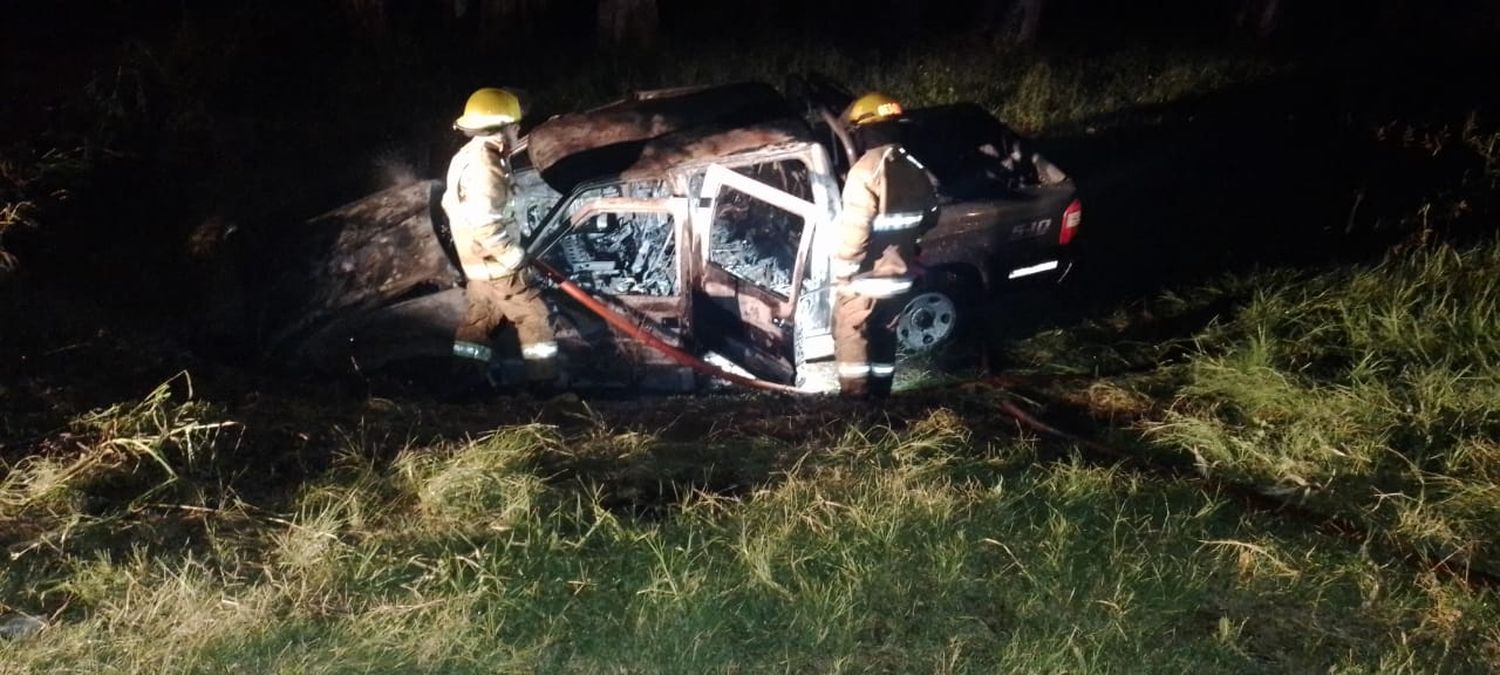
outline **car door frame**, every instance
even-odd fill
[[[770,289],[751,284],[757,291],[771,297],[771,322],[776,329],[790,330],[792,378],[807,359],[832,355],[831,332],[828,325],[827,233],[837,211],[839,192],[827,151],[813,142],[727,158],[700,167],[704,174],[703,181],[692,201],[692,231],[698,245],[692,284],[694,291],[708,293],[703,287],[712,251],[711,234],[720,191],[728,186],[750,197],[803,218],[789,291],[785,297]],[[812,202],[737,172],[737,168],[786,160],[800,161],[807,169]],[[761,358],[782,359],[784,354],[769,354],[754,345],[742,345],[758,352]],[[808,341],[803,334],[808,332],[827,339]],[[751,364],[738,363],[754,374]]]

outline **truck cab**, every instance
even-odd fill
[[[530,246],[532,255],[554,267],[590,293],[647,323],[647,328],[688,350],[712,355],[756,377],[819,391],[837,383],[808,377],[832,357],[829,255],[832,223],[839,207],[839,188],[827,151],[813,140],[776,133],[773,142],[755,150],[674,165],[660,173],[581,185],[539,226]],[[630,355],[667,371],[679,367],[659,357],[639,353]],[[566,298],[552,297],[568,313],[577,310]],[[687,372],[675,375],[687,384]]]
[[[573,214],[594,211],[584,204],[599,199],[601,209],[641,209],[657,214],[659,227],[674,232],[679,317],[665,319],[691,337],[686,346],[710,353],[759,378],[819,390],[834,388],[829,257],[844,175],[858,153],[836,119],[850,95],[830,85],[815,87],[803,83],[791,99],[758,84],[642,93],[611,106],[547,122],[531,133],[531,160],[549,184],[566,186],[569,175],[615,174],[621,177],[610,184],[585,186],[534,238],[532,252],[597,295],[623,298],[621,290],[665,286],[618,277],[630,269],[656,269],[644,260],[630,266],[589,259],[581,253],[607,237],[598,225],[579,226]],[[941,203],[936,225],[922,237],[919,284],[903,299],[896,328],[903,356],[938,353],[955,346],[966,329],[974,333],[986,317],[987,301],[1009,288],[1055,282],[1072,266],[1065,252],[1082,216],[1075,188],[1066,174],[1027,147],[1026,142],[977,106],[960,104],[912,111],[902,128],[902,142],[928,169]]]

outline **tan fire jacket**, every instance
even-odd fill
[[[488,280],[504,278],[518,272],[525,258],[518,226],[509,207],[511,188],[511,174],[500,137],[474,137],[454,157],[448,171],[446,189],[442,199],[442,206],[448,218],[454,242],[465,276],[472,280]]]
[[[937,202],[933,186],[924,167],[898,145],[890,144],[869,150],[850,169],[843,192],[843,206],[835,227],[836,234],[831,273],[841,292],[880,298],[894,297],[910,290],[918,236],[936,222]]]

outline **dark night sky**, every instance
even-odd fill
[[[902,0],[659,0],[665,37],[677,43],[734,39],[833,39],[853,45],[896,46],[906,42],[947,39],[956,34],[982,34],[986,29],[975,20],[993,0],[950,0],[939,2]],[[1240,0],[1048,0],[1042,38],[1051,44],[1115,47],[1140,41],[1213,44],[1229,38]],[[1450,40],[1466,35],[1482,38],[1500,32],[1495,3],[1484,0],[1450,0],[1443,2],[1355,0],[1285,0],[1281,40],[1311,45],[1389,30],[1390,39],[1421,42],[1425,36]],[[206,17],[244,11],[245,5],[203,0],[10,0],[7,32],[59,31],[56,37],[67,41],[102,33],[148,35],[171,29],[184,14]],[[591,31],[594,0],[548,0],[545,21],[528,28],[526,36],[544,39],[554,49]],[[253,4],[255,13],[282,13],[288,20],[311,25],[327,20],[333,0],[267,0]],[[428,0],[390,0],[391,11],[405,30],[439,42],[445,37],[432,19],[421,17],[437,4]],[[1404,5],[1399,20],[1382,20],[1385,6],[1395,3]]]

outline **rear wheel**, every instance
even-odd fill
[[[909,299],[902,309],[897,320],[896,333],[899,349],[910,354],[925,354],[934,352],[955,342],[960,329],[960,306],[950,292],[945,289],[922,292]]]
[[[984,284],[977,270],[963,265],[928,269],[915,291],[903,304],[896,320],[895,328],[898,350],[908,356],[940,356],[944,363],[965,360],[963,353],[977,335],[981,320],[979,312],[985,292]]]

